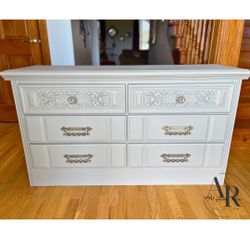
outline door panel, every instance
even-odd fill
[[[2,77],[0,77],[0,121],[15,121],[17,118],[14,104],[14,100],[12,92],[10,83],[8,81],[4,81]],[[2,71],[8,68],[9,68],[7,63],[6,56],[4,56],[0,55],[0,71]]]
[[[12,56],[6,56],[8,63],[9,68],[15,68],[24,67],[32,65],[32,57],[24,55],[23,56],[21,55],[14,55]]]
[[[46,21],[38,20],[0,20],[0,71],[16,68],[29,66],[34,65],[48,64],[48,59],[45,60],[42,54],[42,51],[48,51],[48,48],[44,50],[44,47],[48,47],[47,34],[41,34],[48,31],[40,24]],[[0,77],[0,121],[16,121],[17,119],[13,96],[10,84],[8,81],[4,81],[2,77]],[[37,39],[35,43],[31,43],[30,39]],[[43,27],[42,31],[40,29],[41,26]]]
[[[26,21],[24,20],[3,20],[2,23],[2,29],[5,36],[5,38],[22,37],[25,35],[27,36],[28,35],[27,30]]]

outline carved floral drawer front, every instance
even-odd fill
[[[217,84],[212,86],[207,84],[197,85],[175,85],[171,86],[157,85],[144,86],[132,85],[129,86],[129,113],[144,113],[148,112],[157,113],[186,112],[229,112],[230,110],[233,88],[233,84]]]
[[[125,86],[121,85],[111,86],[106,85],[102,86],[93,86],[88,85],[80,86],[73,85],[68,86],[64,85],[58,86],[21,85],[20,90],[23,107],[25,113],[94,113],[125,113]]]

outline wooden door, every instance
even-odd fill
[[[45,21],[41,20],[0,20],[0,71],[33,65],[50,64],[50,60],[46,27]],[[10,84],[8,81],[4,81],[2,77],[0,77],[0,121],[16,121],[17,117],[15,107],[13,96]]]

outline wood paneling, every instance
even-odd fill
[[[175,20],[170,22],[173,27],[173,36],[176,40],[176,44],[174,52],[175,62],[182,64],[219,64],[231,66],[237,66],[250,69],[250,20]],[[250,80],[243,82],[238,111],[237,116],[237,126],[239,126],[241,120],[244,121],[244,126],[246,126],[246,120],[248,120],[249,128],[250,130]]]
[[[4,38],[8,39],[9,38],[23,38],[24,36],[28,36],[27,24],[25,20],[3,20],[1,21],[2,25],[2,34],[4,34]]]
[[[111,186],[72,186],[50,187],[30,187],[28,183],[28,179],[23,151],[18,125],[14,123],[0,123],[0,135],[1,139],[0,150],[0,218],[25,219],[49,219],[74,219],[165,219],[169,218],[174,219],[210,219],[223,218],[213,214],[208,211],[203,202],[203,198],[208,192],[209,186]],[[244,130],[236,130],[234,132],[233,147],[232,145],[228,166],[228,172],[237,176],[241,181],[239,182],[227,175],[226,182],[230,185],[237,185],[240,190],[241,207],[238,209],[228,209],[229,218],[250,218],[250,194],[249,190],[250,184],[250,138],[249,134],[244,134]],[[242,138],[246,138],[243,142]]]
[[[0,71],[10,69],[22,67],[39,64],[50,64],[50,60],[46,27],[44,20],[36,21],[38,20],[0,20]],[[17,119],[12,91],[9,82],[5,81],[0,76],[0,82],[1,86],[0,91],[0,121],[16,121]],[[35,38],[42,41],[38,43],[33,44],[29,43],[29,38]]]
[[[241,99],[241,103],[240,101],[237,112],[237,119],[240,120],[250,120],[250,104],[248,99],[247,103],[244,103]]]
[[[250,64],[249,60],[250,56],[250,51],[244,50],[246,51],[241,51],[240,57],[239,64],[238,66],[244,68],[249,68],[249,64]],[[249,46],[250,48],[250,43]]]
[[[220,64],[234,66],[238,66],[239,55],[241,46],[241,42],[244,29],[244,20],[171,20],[170,24],[173,28],[173,36],[175,39],[175,43],[174,58],[176,59],[176,63],[185,64],[202,64],[206,63],[215,64]]]
[[[241,94],[241,99],[244,100],[246,98],[250,98],[250,80],[245,80],[247,81],[243,81],[242,89]]]
[[[8,81],[4,81],[2,77],[0,77],[0,120],[9,121],[15,120],[17,119],[16,112],[14,105],[14,98],[12,92],[10,83]],[[0,55],[0,71],[4,70],[9,67],[8,66],[6,58],[6,56],[4,56]]]
[[[46,22],[45,20],[38,20],[39,33],[41,42],[42,58],[44,66],[45,65],[49,65],[51,64],[50,53],[49,49],[48,36]]]
[[[213,63],[226,65],[231,66],[237,66],[238,64],[241,46],[241,44],[244,28],[244,20],[216,20],[213,29],[212,34],[212,41],[211,52],[209,60],[209,63]]]
[[[211,36],[212,29],[214,20],[171,20],[169,25],[173,26],[173,33],[172,37],[175,38],[176,43],[175,44],[174,56],[176,64],[200,64],[207,63],[210,52]]]
[[[240,98],[238,110],[237,115],[236,126],[239,127],[243,127],[247,128],[247,126],[250,130],[250,80],[245,80],[247,81],[243,81]],[[238,66],[244,68],[250,69],[250,21],[246,20],[245,22],[244,31],[241,48],[239,62]]]

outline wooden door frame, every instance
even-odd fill
[[[45,65],[51,65],[51,60],[50,55],[49,44],[47,28],[46,24],[46,20],[38,20],[38,26],[39,32],[41,43],[42,58],[44,66]]]
[[[211,47],[209,59],[209,64],[221,64],[229,66],[238,66],[239,59],[242,41],[244,30],[244,20],[215,20],[212,33]]]

